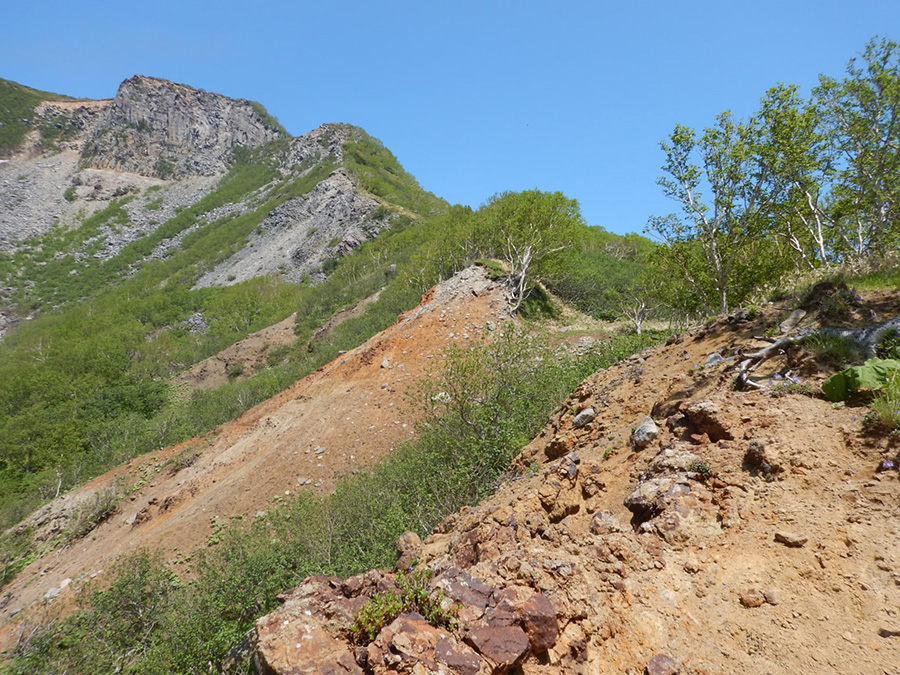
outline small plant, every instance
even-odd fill
[[[634,382],[639,383],[646,369],[640,364],[635,364],[628,368],[625,374],[625,378]]]
[[[709,478],[712,474],[712,469],[710,463],[702,460],[693,460],[687,469],[693,473],[698,474],[701,479]]]
[[[870,412],[864,416],[863,423],[865,427],[874,431],[881,431],[893,434],[900,433],[900,375],[900,371],[895,370],[885,385],[870,403]]]
[[[120,489],[121,485],[117,483],[101,489],[97,493],[80,503],[75,509],[65,528],[64,538],[69,541],[83,537],[116,512],[123,495]]]
[[[857,291],[841,283],[830,293],[821,298],[817,304],[820,316],[826,319],[833,320],[843,320],[848,318],[853,308],[859,306],[861,299]]]
[[[812,397],[816,397],[819,393],[817,389],[808,383],[790,381],[786,380],[781,382],[777,382],[773,384],[767,389],[766,394],[772,397],[776,398],[788,395],[800,395]]]
[[[145,204],[144,209],[148,211],[156,211],[162,208],[163,201],[162,197],[158,197],[158,198],[149,202]]]
[[[226,369],[226,373],[229,379],[233,379],[241,376],[244,372],[245,367],[243,362],[233,362],[227,364]]]
[[[200,453],[190,450],[181,453],[177,456],[167,461],[165,464],[168,468],[170,475],[173,475],[184,469],[194,465],[197,461]]]
[[[772,397],[780,397],[791,394],[796,394],[809,396],[813,397],[818,396],[819,392],[817,388],[809,384],[803,382],[789,371],[785,376],[780,373],[775,373],[768,382],[765,393]]]
[[[69,186],[64,192],[64,200],[70,203],[75,201],[76,197],[76,191],[75,186]]]
[[[415,611],[421,614],[430,625],[456,630],[457,623],[458,608],[454,606],[445,610],[442,606],[445,602],[446,598],[442,590],[430,591],[427,584],[434,572],[427,567],[407,573],[399,572],[396,579],[399,592],[391,590],[376,594],[365,604],[355,616],[349,628],[350,637],[355,643],[363,645],[372,642],[382,629],[403,614]]]
[[[893,329],[884,332],[880,337],[876,345],[876,356],[883,359],[900,359],[900,331]]]
[[[807,336],[800,342],[818,361],[839,367],[843,367],[861,360],[861,354],[858,345],[851,340],[832,333],[818,332]]]
[[[171,162],[161,157],[156,162],[155,170],[158,176],[162,179],[169,179],[174,175],[175,167]]]

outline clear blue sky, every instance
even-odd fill
[[[425,188],[452,202],[478,206],[496,191],[528,189],[559,190],[580,201],[587,223],[623,233],[642,230],[648,216],[674,210],[655,183],[663,157],[657,145],[678,122],[701,129],[726,108],[743,117],[753,111],[765,90],[779,81],[800,84],[807,93],[820,73],[841,77],[846,63],[873,35],[900,39],[900,0],[806,0],[557,2],[457,1],[232,2],[155,1],[137,2],[6,2],[0,46],[0,76],[49,91],[89,98],[112,98],[121,80],[136,74],[162,77],[231,96],[259,100],[296,136],[326,122],[348,122],[362,127],[385,143]]]

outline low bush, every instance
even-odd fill
[[[389,590],[383,593],[376,593],[357,613],[349,628],[350,639],[360,645],[371,643],[381,630],[402,614],[417,612],[432,626],[456,629],[458,610],[453,604],[448,610],[443,608],[446,598],[442,590],[430,591],[427,582],[433,574],[432,570],[424,568],[410,572],[399,572],[396,580],[399,591]]]

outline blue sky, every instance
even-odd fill
[[[362,127],[385,143],[425,188],[452,202],[477,206],[497,191],[530,189],[559,190],[579,200],[587,222],[620,233],[642,231],[648,217],[674,210],[655,184],[663,158],[658,143],[679,123],[702,129],[726,108],[741,117],[752,113],[765,90],[779,81],[800,84],[806,93],[821,73],[840,78],[847,62],[873,35],[900,39],[900,0],[802,0],[590,2],[472,1],[440,2],[230,2],[60,2],[10,3],[3,9],[4,37],[0,45],[0,76],[41,89],[90,98],[112,98],[121,80],[136,74],[161,77],[232,96],[259,100],[294,134],[299,135],[325,122],[348,122]]]

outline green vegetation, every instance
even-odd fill
[[[45,100],[74,100],[65,96],[33,89],[8,80],[0,79],[0,158],[11,155],[22,143],[34,115],[34,108],[41,102]],[[53,137],[53,132],[41,128],[42,133],[47,132]]]
[[[344,162],[346,167],[356,175],[362,187],[369,192],[392,204],[402,207],[412,212],[424,216],[435,215],[447,210],[447,203],[421,188],[415,178],[405,171],[392,153],[378,140],[360,129],[355,129],[357,139],[344,147]]]
[[[119,503],[123,497],[121,484],[114,484],[101,489],[78,506],[66,529],[65,538],[71,540],[85,536],[99,524],[117,512]]]
[[[661,145],[666,155],[660,186],[681,207],[681,213],[650,219],[647,229],[665,244],[657,250],[661,300],[681,303],[681,312],[723,313],[741,304],[760,289],[796,273],[840,263],[874,262],[898,248],[900,233],[897,205],[900,201],[900,44],[886,39],[872,39],[859,57],[850,61],[842,81],[823,75],[809,100],[801,99],[797,86],[780,84],[766,92],[756,113],[746,120],[737,120],[727,111],[699,135],[692,129],[679,125]],[[887,274],[896,281],[896,269]]]
[[[816,332],[807,336],[802,340],[802,344],[819,362],[839,368],[861,361],[862,355],[858,343],[830,332]]]
[[[583,377],[650,344],[655,337],[619,337],[579,359],[552,350],[543,340],[510,330],[495,343],[470,350],[450,349],[444,370],[426,378],[415,395],[426,413],[417,439],[400,448],[374,469],[344,478],[330,497],[316,498],[304,493],[280,507],[274,503],[265,516],[217,528],[216,545],[196,555],[182,581],[156,557],[141,552],[118,564],[108,588],[84,592],[77,613],[37,628],[12,655],[6,674],[44,672],[196,673],[220,670],[226,655],[260,616],[274,607],[278,593],[311,574],[348,575],[394,564],[396,538],[409,529],[424,534],[449,513],[490,493],[503,478],[512,457],[543,425],[564,398]],[[399,595],[377,599],[356,619],[360,640],[406,602],[426,610],[433,622],[453,621],[424,590],[423,572],[403,579]]]
[[[832,376],[823,382],[822,389],[826,397],[832,401],[843,401],[863,391],[878,391],[894,380],[897,372],[900,367],[900,361],[892,359],[885,359],[873,358],[868,360],[861,366],[851,367]]]
[[[428,588],[427,583],[433,572],[425,567],[408,573],[401,571],[397,577],[398,592],[393,590],[375,594],[358,612],[349,627],[350,638],[358,644],[364,645],[373,641],[381,630],[402,614],[418,612],[430,625],[455,629],[457,612],[454,607],[444,611],[442,604],[446,599],[442,590],[431,592]]]
[[[896,369],[870,403],[870,411],[864,418],[864,422],[871,430],[890,433],[896,436],[900,433],[900,376]]]
[[[249,104],[261,119],[265,123],[269,126],[274,128],[281,132],[286,137],[289,135],[276,117],[270,114],[266,108],[261,104],[255,101],[250,101]]]

